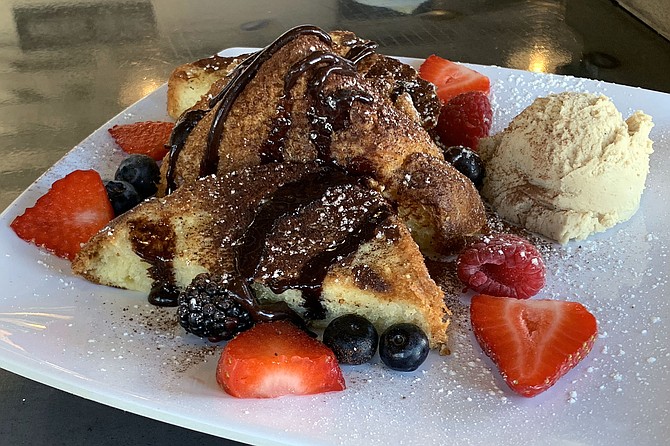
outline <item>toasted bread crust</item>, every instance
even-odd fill
[[[245,56],[231,57],[224,57],[215,55],[210,57],[178,66],[172,73],[168,81],[167,108],[168,113],[172,118],[177,119],[185,111],[190,108],[200,100],[202,96],[207,94],[211,87],[215,82],[228,76]]]
[[[486,214],[477,190],[472,185],[471,181],[446,162],[422,153],[415,153],[407,158],[400,169],[396,171],[398,188],[393,191],[393,198],[398,204],[398,210],[400,217],[410,229],[425,255],[438,256],[446,251],[456,252],[461,249],[471,235],[483,230],[486,225]]]

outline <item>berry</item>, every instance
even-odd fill
[[[132,184],[142,200],[153,195],[157,192],[157,185],[160,180],[160,170],[156,162],[150,157],[145,155],[133,154],[124,159],[119,165],[115,173],[114,179],[118,181],[124,181]]]
[[[230,395],[241,398],[271,398],[289,394],[296,395],[314,394],[345,389],[345,382],[336,358],[332,351],[322,343],[288,321],[261,322],[239,335],[225,345],[217,367],[217,382]]]
[[[436,86],[436,91],[438,96],[444,104],[448,103],[451,99],[462,93],[472,91],[478,91],[487,95],[490,91],[490,80],[482,74],[465,66],[448,60],[435,55],[430,55],[422,64],[419,69],[419,73],[420,77],[432,83]]]
[[[355,314],[347,314],[334,319],[328,325],[324,331],[323,336],[323,341],[325,345],[332,349],[338,359],[339,363],[344,364],[356,365],[365,363],[371,360],[377,350],[378,342],[378,332],[372,323],[363,317]]]
[[[546,269],[538,249],[528,241],[520,237],[510,234],[497,234],[489,236],[485,236],[462,251],[457,258],[457,273],[460,280],[470,288],[477,292],[497,296],[503,296],[521,299],[526,299],[536,294],[544,287]]]
[[[460,172],[471,180],[475,186],[479,189],[482,185],[485,174],[485,170],[484,163],[476,152],[464,146],[451,146],[443,150],[445,160],[451,164]]]
[[[552,300],[521,300],[483,295],[479,295],[472,298],[470,310],[472,327],[476,338],[483,350],[493,361],[512,390],[526,397],[532,397],[546,390],[584,358],[592,348],[597,332],[597,323],[595,317],[580,303]]]
[[[195,277],[189,286],[179,295],[177,312],[180,324],[186,331],[201,337],[206,337],[215,342],[221,340],[228,340],[238,333],[250,328],[253,324],[250,314],[240,302],[240,298],[230,289],[230,280],[228,276],[219,276],[202,273]]]
[[[129,182],[111,180],[104,183],[107,194],[114,210],[115,216],[121,215],[134,207],[142,201],[139,195],[133,186]]]
[[[111,135],[119,146],[126,152],[132,154],[142,154],[150,156],[154,160],[159,161],[163,159],[168,151],[166,147],[168,143],[174,124],[170,122],[147,121],[123,125],[116,125],[108,130]]]
[[[77,170],[54,182],[49,191],[37,200],[33,207],[26,209],[24,213],[13,220],[11,226],[15,233],[22,239],[48,249],[58,256],[72,260],[79,251],[83,243],[85,243],[114,217],[114,212],[99,174],[92,170]]]
[[[476,150],[480,139],[489,135],[492,119],[492,109],[488,97],[480,92],[468,92],[457,96],[444,105],[441,110],[437,125],[434,130],[440,141],[444,146],[464,146]]]
[[[379,352],[381,360],[390,368],[394,370],[403,371],[407,372],[416,370],[426,359],[430,350],[429,343],[427,336],[418,326],[408,323],[399,323],[391,326],[382,333],[379,343]]]

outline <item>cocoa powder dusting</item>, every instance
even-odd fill
[[[119,337],[127,343],[139,342],[146,346],[146,352],[153,355],[161,368],[170,373],[183,373],[194,367],[210,361],[217,361],[221,344],[213,344],[192,336],[187,336],[179,324],[175,308],[165,307],[159,307],[149,304],[116,307],[111,310],[109,321],[115,321],[113,329],[121,329],[125,332]]]

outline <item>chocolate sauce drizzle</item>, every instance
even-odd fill
[[[275,191],[268,200],[260,206],[253,221],[235,244],[236,273],[248,283],[252,283],[257,274],[268,234],[272,231],[280,217],[287,215],[294,215],[303,207],[321,198],[329,189],[362,181],[362,179],[353,177],[339,169],[326,168],[306,175],[298,181],[285,184]],[[353,253],[363,244],[372,239],[377,233],[382,223],[392,215],[392,209],[384,202],[379,202],[376,208],[367,214],[365,220],[360,220],[346,237],[327,249],[320,252],[303,265],[297,277],[290,279],[283,277],[279,280],[266,284],[273,292],[279,294],[291,289],[301,290],[306,319],[323,319],[326,315],[320,299],[323,281],[332,265]]]
[[[331,134],[348,126],[349,113],[354,101],[360,101],[366,103],[372,102],[372,96],[362,91],[349,89],[339,90],[329,93],[324,93],[324,84],[331,75],[335,73],[345,76],[356,76],[355,64],[351,61],[332,53],[321,51],[316,51],[293,65],[285,75],[283,91],[276,109],[276,115],[271,124],[271,130],[265,143],[260,147],[259,154],[262,163],[277,162],[283,161],[283,150],[286,137],[292,123],[291,115],[293,106],[291,92],[300,77],[306,73],[311,72],[307,93],[310,105],[307,114],[310,124],[310,140],[317,150],[317,160],[326,163],[332,162],[330,151]]]
[[[259,156],[262,164],[273,162],[282,162],[284,159],[283,152],[285,140],[292,123],[292,111],[294,103],[291,92],[301,75],[318,65],[334,59],[336,55],[321,51],[317,51],[306,57],[297,63],[293,65],[285,75],[282,95],[276,108],[276,115],[273,119],[270,126],[270,131],[266,140],[261,146],[259,152]]]
[[[242,236],[234,243],[235,249],[236,268],[239,275],[247,280],[253,280],[262,255],[267,235],[272,229],[275,223],[281,216],[295,212],[299,208],[321,197],[328,188],[338,185],[350,183],[355,180],[338,170],[326,169],[305,175],[298,181],[285,184],[276,190],[269,199],[259,206],[255,217]]]
[[[375,51],[377,44],[368,40],[352,45],[345,58],[326,52],[315,52],[292,66],[285,76],[283,93],[276,107],[276,114],[272,121],[267,139],[259,148],[260,163],[283,162],[285,141],[292,124],[291,114],[293,106],[291,91],[300,76],[308,72],[313,72],[308,91],[310,103],[308,114],[310,122],[310,140],[317,150],[319,161],[331,163],[330,146],[332,133],[348,126],[350,109],[355,101],[370,103],[373,96],[359,90],[342,90],[324,93],[323,86],[330,74],[354,76],[356,72],[356,65]],[[219,146],[223,135],[225,122],[236,100],[264,63],[289,42],[301,35],[313,35],[331,47],[333,43],[329,34],[315,26],[305,25],[290,29],[267,47],[251,55],[236,67],[230,75],[230,80],[221,91],[208,102],[209,109],[205,113],[215,109],[208,135],[204,154],[199,167],[199,178],[218,172]],[[184,122],[173,134],[170,141],[170,153],[167,180],[167,193],[171,193],[176,188],[175,179],[176,162],[189,134],[202,117],[194,110],[192,115],[183,117]]]
[[[326,311],[322,304],[321,294],[324,280],[331,266],[357,251],[360,246],[374,238],[383,222],[393,215],[389,206],[380,205],[367,216],[367,220],[361,221],[353,228],[349,235],[328,249],[322,251],[307,262],[302,268],[298,277],[293,280],[285,280],[269,287],[278,294],[291,289],[297,289],[302,291],[303,305],[306,310],[305,315],[306,319],[325,319]]]
[[[345,128],[349,125],[350,110],[355,100],[365,103],[371,103],[374,99],[366,93],[358,90],[343,89],[324,94],[322,90],[310,87],[309,94],[316,99],[308,110],[307,114],[311,127],[309,138],[317,151],[317,160],[326,163],[334,163],[331,151],[332,134]],[[326,71],[327,75],[336,71],[341,71],[346,74],[345,68],[329,67]]]
[[[305,328],[305,321],[284,302],[280,302],[263,304],[259,304],[250,286],[250,281],[243,279],[239,276],[230,277],[229,289],[229,296],[237,303],[243,307],[249,314],[251,318],[255,323],[264,322],[269,322],[279,320],[290,320],[297,326]],[[210,342],[217,342],[224,339],[220,338],[209,337]]]
[[[374,54],[378,46],[377,42],[371,41],[363,41],[365,42],[360,42],[352,46],[345,56],[345,58],[351,61],[354,65],[358,65],[362,60],[371,55]]]
[[[130,221],[130,238],[133,250],[136,254],[150,265],[148,272],[153,281],[152,288],[148,298],[150,303],[159,306],[177,306],[179,291],[175,284],[175,278],[173,266],[173,259],[176,248],[175,234],[171,224],[160,221],[153,221],[142,219]]]
[[[314,35],[327,44],[333,44],[329,34],[317,27],[307,25],[293,28],[285,33],[266,48],[258,52],[244,63],[244,66],[223,89],[221,93],[215,98],[218,102],[217,107],[208,136],[205,152],[200,168],[200,177],[216,173],[218,168],[219,158],[219,146],[222,136],[225,121],[231,109],[234,102],[248,84],[254,77],[263,63],[270,59],[276,52],[299,35]]]
[[[388,207],[381,206],[365,221],[360,221],[349,236],[331,249],[325,250],[310,260],[301,271],[300,277],[295,283],[287,284],[287,288],[301,289],[306,311],[306,317],[314,319],[322,319],[326,317],[326,311],[321,302],[321,297],[323,282],[331,266],[357,251],[359,247],[373,238],[377,232],[380,225],[392,215]],[[281,292],[281,289],[275,289],[275,293]]]
[[[193,109],[187,111],[179,118],[172,131],[169,142],[169,162],[166,174],[166,194],[170,194],[176,190],[175,172],[176,168],[176,161],[187,140],[188,136],[206,114],[207,110],[199,110]]]

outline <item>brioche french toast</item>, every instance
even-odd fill
[[[181,186],[209,174],[222,174],[251,166],[275,162],[316,162],[335,165],[355,175],[364,174],[379,182],[384,196],[395,203],[425,255],[448,254],[461,245],[464,238],[480,231],[485,225],[484,207],[476,188],[444,159],[440,148],[434,143],[427,130],[435,125],[440,106],[432,85],[418,78],[414,69],[393,59],[377,54],[373,43],[360,39],[348,32],[327,33],[315,27],[304,26],[292,29],[266,48],[245,58],[204,60],[177,69],[171,79],[168,92],[172,113],[176,113],[203,91],[207,81],[218,78],[194,105],[180,115],[170,142],[171,150],[162,163],[159,194],[169,194]],[[419,194],[409,191],[408,184],[418,185],[414,177],[430,182],[430,187],[421,187]],[[220,66],[211,77],[204,68],[216,60]]]
[[[185,184],[169,196],[148,200],[116,219],[84,245],[72,264],[72,271],[96,283],[153,293],[160,299],[170,299],[171,291],[186,287],[196,275],[205,272],[238,277],[242,283],[250,283],[259,301],[282,301],[306,319],[324,323],[344,313],[356,313],[368,318],[381,329],[398,322],[413,322],[427,333],[432,347],[443,346],[447,339],[448,313],[441,290],[430,278],[419,249],[393,207],[377,190],[374,180],[347,175],[339,170],[310,163],[269,163],[218,176],[209,176]],[[242,285],[239,294],[247,292]]]
[[[214,83],[229,76],[232,72],[247,55],[236,57],[224,57],[216,55],[179,66],[172,72],[168,82],[167,109],[169,115],[176,120],[188,109],[201,100],[202,96],[208,92]]]

